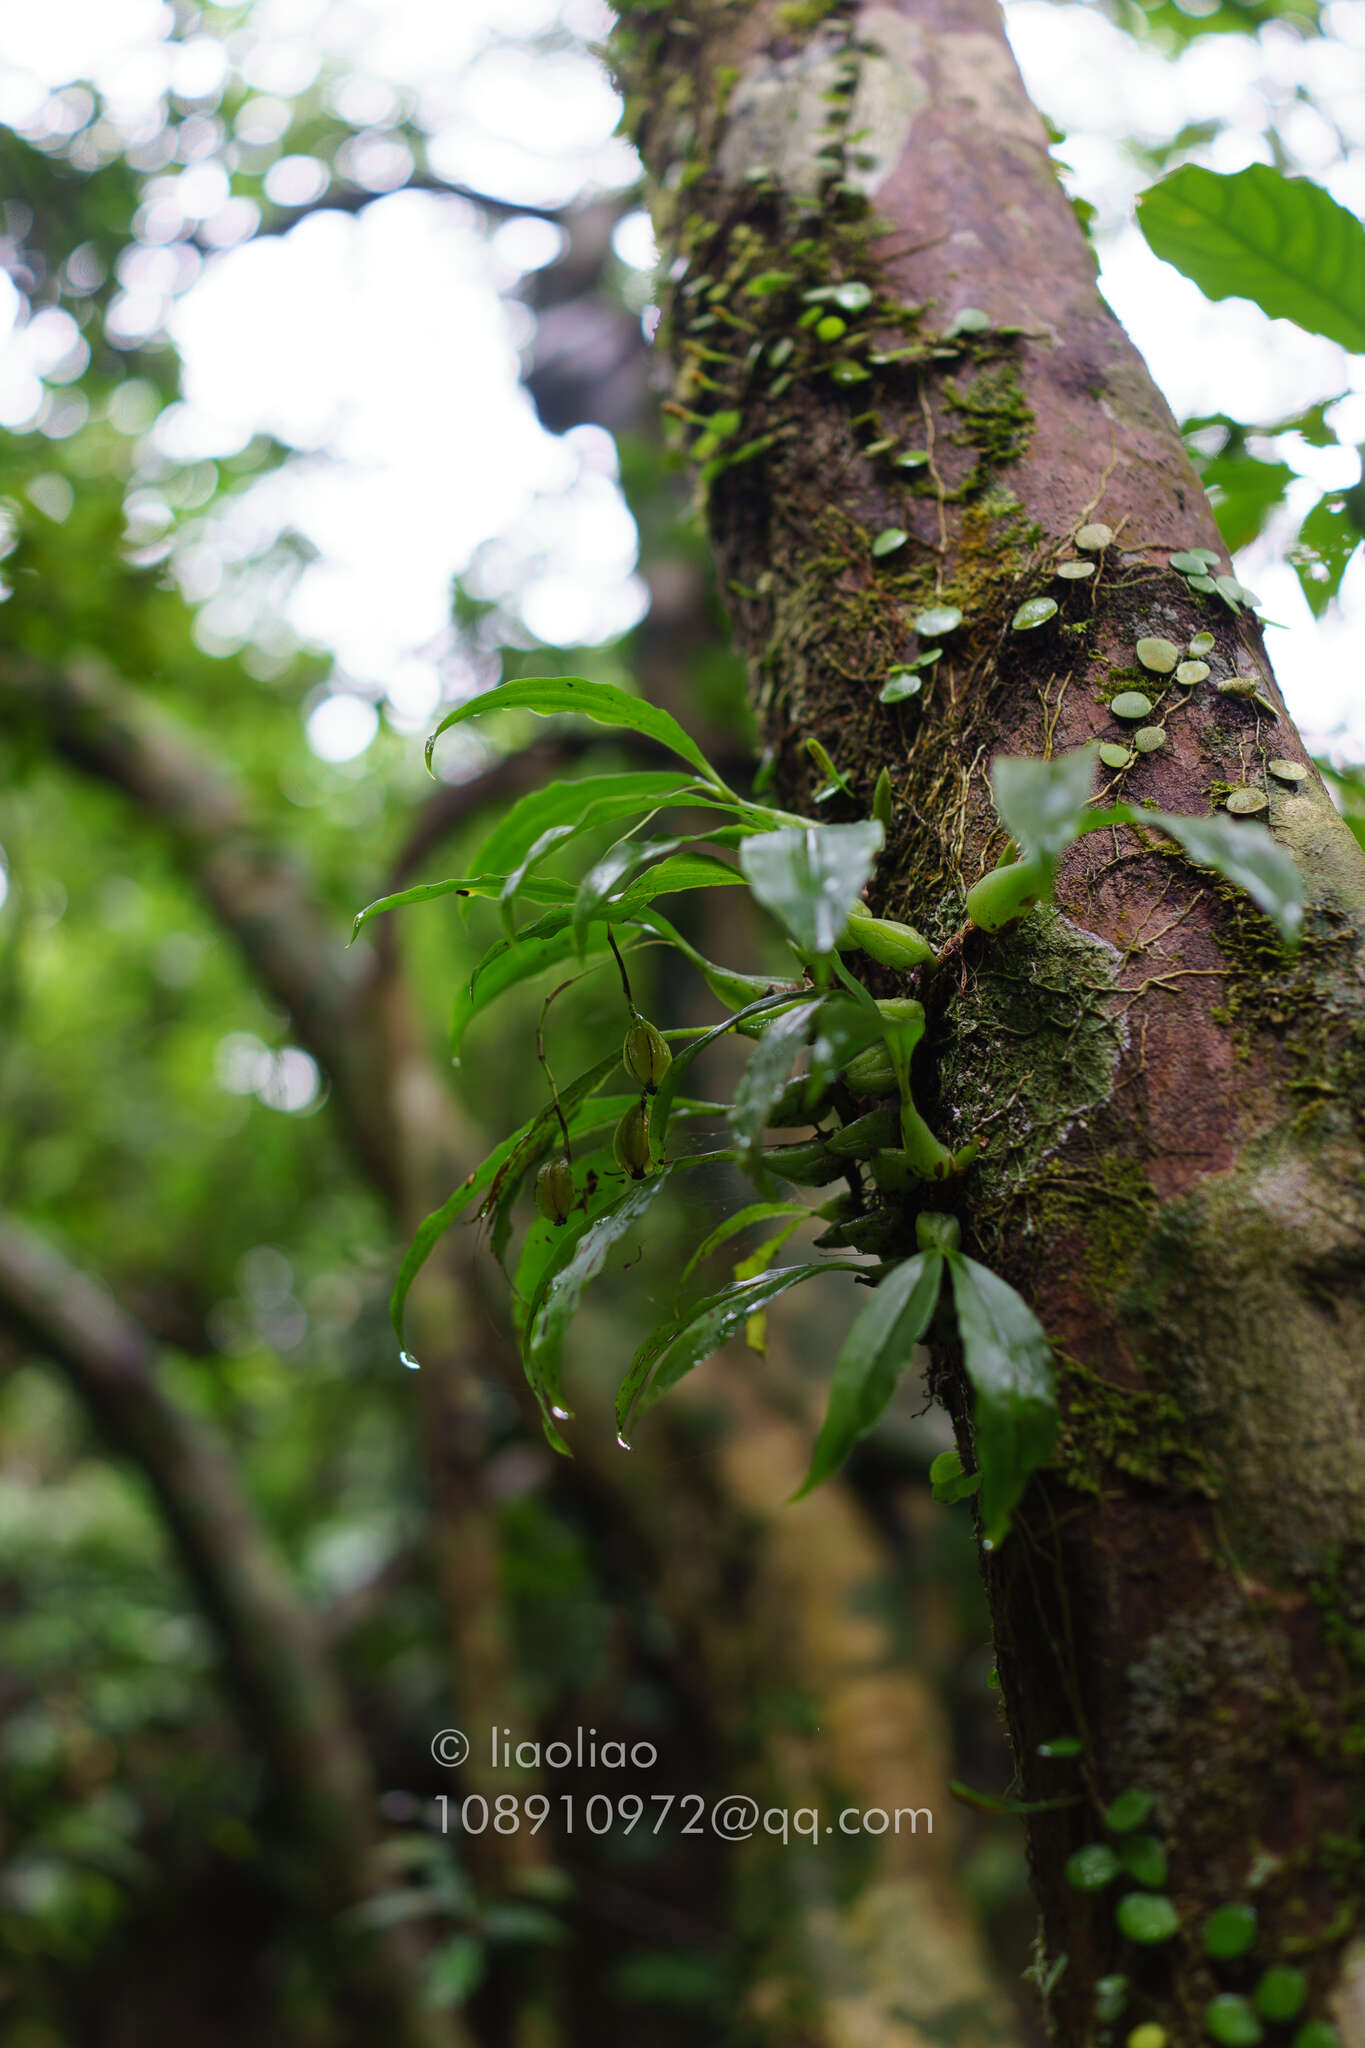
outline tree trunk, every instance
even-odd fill
[[[1359,1758],[1365,1743],[1365,1084],[1365,863],[1319,781],[1277,778],[1268,762],[1307,760],[1280,703],[1252,616],[1168,567],[1168,553],[1221,543],[1167,407],[1096,291],[1092,261],[1013,63],[993,0],[903,0],[893,6],[702,5],[626,14],[614,51],[653,188],[675,413],[702,467],[708,518],[782,801],[808,807],[817,779],[803,742],[817,736],[866,807],[884,765],[896,800],[873,907],[910,920],[947,950],[919,989],[931,1014],[921,1091],[944,1137],[989,1141],[955,1197],[970,1247],[1028,1294],[1054,1342],[1065,1420],[1060,1452],[987,1569],[1004,1695],[1025,1799],[1079,1798],[1030,1821],[1046,1994],[1057,2039],[1077,2044],[1151,2020],[1176,2044],[1204,2039],[1204,2006],[1281,1962],[1308,1973],[1307,2012],[1365,2044],[1365,1950],[1351,1936],[1365,1869]],[[1291,959],[1247,900],[1131,830],[1090,836],[1066,858],[1054,905],[992,939],[962,926],[962,894],[1001,852],[986,779],[991,759],[1124,739],[1109,700],[1142,688],[1165,741],[1109,778],[1131,800],[1202,816],[1242,786],[1308,876],[1312,902],[1304,945]],[[1066,1883],[1066,1857],[1104,1834],[1104,1806],[1129,1787],[1150,1795],[1180,1927],[1172,1940],[1135,1945],[1114,1920],[1129,1878],[1096,1893]],[[1187,642],[1211,633],[1208,680],[1175,684],[1136,661],[1139,638]],[[1202,1923],[1224,1903],[1255,1906],[1260,1931],[1245,1958],[1211,1960]],[[969,1401],[952,1351],[939,1346],[935,1375],[968,1446]],[[942,645],[916,696],[880,703],[888,671]],[[1082,525],[1110,528],[1089,577],[1056,578]],[[928,606],[957,608],[961,625],[917,638],[913,620]],[[1039,1758],[1038,1743],[1065,1733],[1083,1739],[1079,1763]],[[1011,626],[1020,603],[1040,595],[1059,609],[1036,629]],[[1216,686],[1240,676],[1264,699]]]

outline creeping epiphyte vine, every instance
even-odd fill
[[[749,1226],[776,1226],[724,1286],[683,1302],[640,1345],[618,1389],[620,1441],[667,1390],[788,1289],[835,1270],[874,1288],[839,1353],[804,1492],[831,1474],[882,1414],[916,1345],[934,1329],[955,1335],[974,1398],[961,1449],[935,1462],[936,1497],[977,1499],[984,1542],[998,1545],[1031,1473],[1053,1455],[1058,1419],[1051,1347],[1032,1310],[1002,1278],[961,1251],[959,1220],[937,1206],[977,1159],[981,1133],[952,1148],[935,1133],[916,1100],[915,1057],[926,1055],[927,1011],[916,994],[877,999],[854,969],[859,958],[913,978],[933,970],[936,951],[910,923],[874,916],[864,901],[895,803],[889,771],[879,773],[864,821],[820,823],[736,793],[671,715],[608,684],[564,677],[514,681],[457,707],[431,736],[487,712],[573,713],[641,734],[678,758],[679,769],[597,775],[532,791],[499,817],[464,876],[416,886],[366,907],[355,924],[398,906],[452,895],[496,903],[505,927],[459,994],[452,1033],[456,1052],[472,1019],[507,989],[567,966],[542,1008],[537,1047],[549,1103],[495,1150],[422,1226],[402,1266],[391,1309],[401,1339],[406,1293],[443,1231],[464,1215],[490,1220],[493,1251],[506,1261],[523,1190],[535,1203],[511,1276],[523,1361],[550,1442],[562,1451],[564,1338],[585,1288],[677,1175],[723,1162],[749,1177],[759,1198],[706,1234],[682,1278]],[[1247,890],[1292,944],[1302,913],[1299,872],[1262,826],[1092,803],[1095,747],[1045,761],[998,759],[991,784],[1011,849],[966,896],[967,920],[989,934],[1048,899],[1065,849],[1099,825],[1153,829]],[[735,971],[706,958],[659,908],[672,894],[744,886],[782,932],[791,966],[778,976]],[[626,1014],[622,1042],[565,1087],[555,1084],[544,1045],[550,1005],[585,974],[615,963]],[[639,947],[661,943],[679,951],[727,1013],[712,1027],[663,1027],[637,1009],[627,960]],[[697,1057],[732,1032],[753,1045],[728,1105],[686,1093]],[[576,884],[547,873],[547,857],[604,828],[620,832]],[[843,1255],[776,1267],[771,1261],[797,1227],[814,1219],[825,1225],[814,1250]],[[692,830],[651,837],[659,816],[695,818]],[[721,1116],[724,1141],[695,1144],[698,1129]],[[630,1092],[608,1091],[623,1068]]]

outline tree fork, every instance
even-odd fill
[[[1315,775],[1277,777],[1270,761],[1308,766],[1235,583],[1201,592],[1167,558],[1222,543],[1167,406],[1096,291],[1093,263],[1014,65],[994,0],[900,0],[893,7],[693,0],[692,7],[626,11],[612,51],[653,188],[674,416],[693,459],[780,801],[809,805],[817,780],[804,741],[818,737],[866,811],[884,765],[896,802],[872,906],[931,933],[946,954],[921,991],[931,1011],[924,1091],[945,1137],[989,1140],[954,1201],[976,1246],[1028,1294],[1055,1344],[1064,1416],[1060,1454],[986,1564],[1003,1693],[1025,1799],[1079,1798],[1030,1821],[1030,1850],[1043,1921],[1037,1975],[1058,2040],[1081,2045],[1153,2021],[1172,2046],[1203,2040],[1209,2000],[1249,1994],[1267,1964],[1307,1973],[1306,2016],[1333,2020],[1347,2048],[1365,2045],[1365,1947],[1352,1933],[1365,1870],[1361,1833],[1365,1674],[1365,861]],[[963,894],[1001,853],[986,777],[996,753],[1047,755],[1094,739],[1132,756],[1107,777],[1115,794],[1202,816],[1237,788],[1300,862],[1312,897],[1304,945],[1291,959],[1244,900],[1137,833],[1093,834],[1066,857],[1054,906],[992,938],[963,927]],[[1105,1834],[1105,1808],[1126,1788],[1149,1794],[1179,1928],[1169,1940],[1136,1943],[1116,1924],[1115,1903],[1137,1878],[1091,1892],[1066,1882],[1067,1857]],[[1258,1934],[1245,1960],[1207,1955],[1203,1923],[1228,1902],[1255,1908]],[[1182,653],[1207,632],[1206,677],[1143,664],[1136,643],[1156,637]],[[1137,752],[1110,702],[1141,690],[1160,739]],[[934,1371],[969,1453],[968,1399],[951,1353],[939,1346]],[[1081,1738],[1078,1762],[1037,1755],[1060,1734]]]

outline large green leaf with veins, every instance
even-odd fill
[[[1365,226],[1314,182],[1258,164],[1228,175],[1187,164],[1152,186],[1138,201],[1137,221],[1154,252],[1194,281],[1212,299],[1239,297],[1251,300],[1272,318],[1285,318],[1356,353],[1365,353]]]

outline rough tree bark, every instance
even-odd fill
[[[708,520],[782,802],[810,801],[814,772],[802,742],[818,735],[865,805],[885,764],[896,805],[873,905],[931,932],[947,950],[920,990],[932,1020],[918,1073],[943,1135],[988,1137],[984,1159],[953,1196],[971,1246],[1028,1294],[1056,1346],[1065,1421],[1060,1454],[986,1568],[1006,1707],[1025,1798],[1081,1797],[1029,1823],[1042,1926],[1039,1970],[1057,2039],[1074,2045],[1109,2037],[1100,1978],[1128,1977],[1122,2028],[1150,2019],[1176,2044],[1204,2039],[1204,2005],[1279,1961],[1308,1972],[1309,2011],[1365,2044],[1365,1946],[1352,1938],[1365,1861],[1360,1832],[1365,1666],[1365,863],[1315,775],[1294,784],[1266,772],[1270,758],[1304,762],[1251,618],[1168,568],[1168,551],[1222,545],[1175,425],[1136,352],[1096,294],[1093,263],[1012,60],[994,0],[897,0],[894,6],[697,0],[625,12],[613,50],[653,189],[674,415],[699,436]],[[1132,832],[1093,835],[1067,856],[1054,905],[993,939],[962,930],[962,894],[1002,850],[986,786],[990,759],[1122,738],[1108,700],[1155,679],[1134,661],[1140,636],[1184,642],[1212,633],[1211,678],[1160,698],[1165,743],[1113,777],[1131,799],[1201,816],[1245,784],[1311,883],[1307,938],[1292,960],[1243,898]],[[1151,1794],[1181,1928],[1173,1941],[1137,1948],[1116,1931],[1112,1900],[1065,1883],[1066,1856],[1101,1833],[1104,1803],[1130,1786]],[[886,707],[877,694],[890,668],[929,650],[913,618],[934,603],[964,614],[915,696]],[[1255,1905],[1260,1929],[1250,1962],[1215,1965],[1199,1938],[1206,1914],[1227,1901]],[[1054,579],[1082,524],[1103,522],[1115,537],[1088,578]],[[936,1345],[935,1376],[967,1442],[965,1391],[949,1347]],[[1042,628],[1010,630],[1020,602],[1053,595],[1061,608]],[[1066,1732],[1084,1739],[1079,1764],[1039,1758],[1038,1743]],[[1273,710],[1215,683],[1249,676]]]

